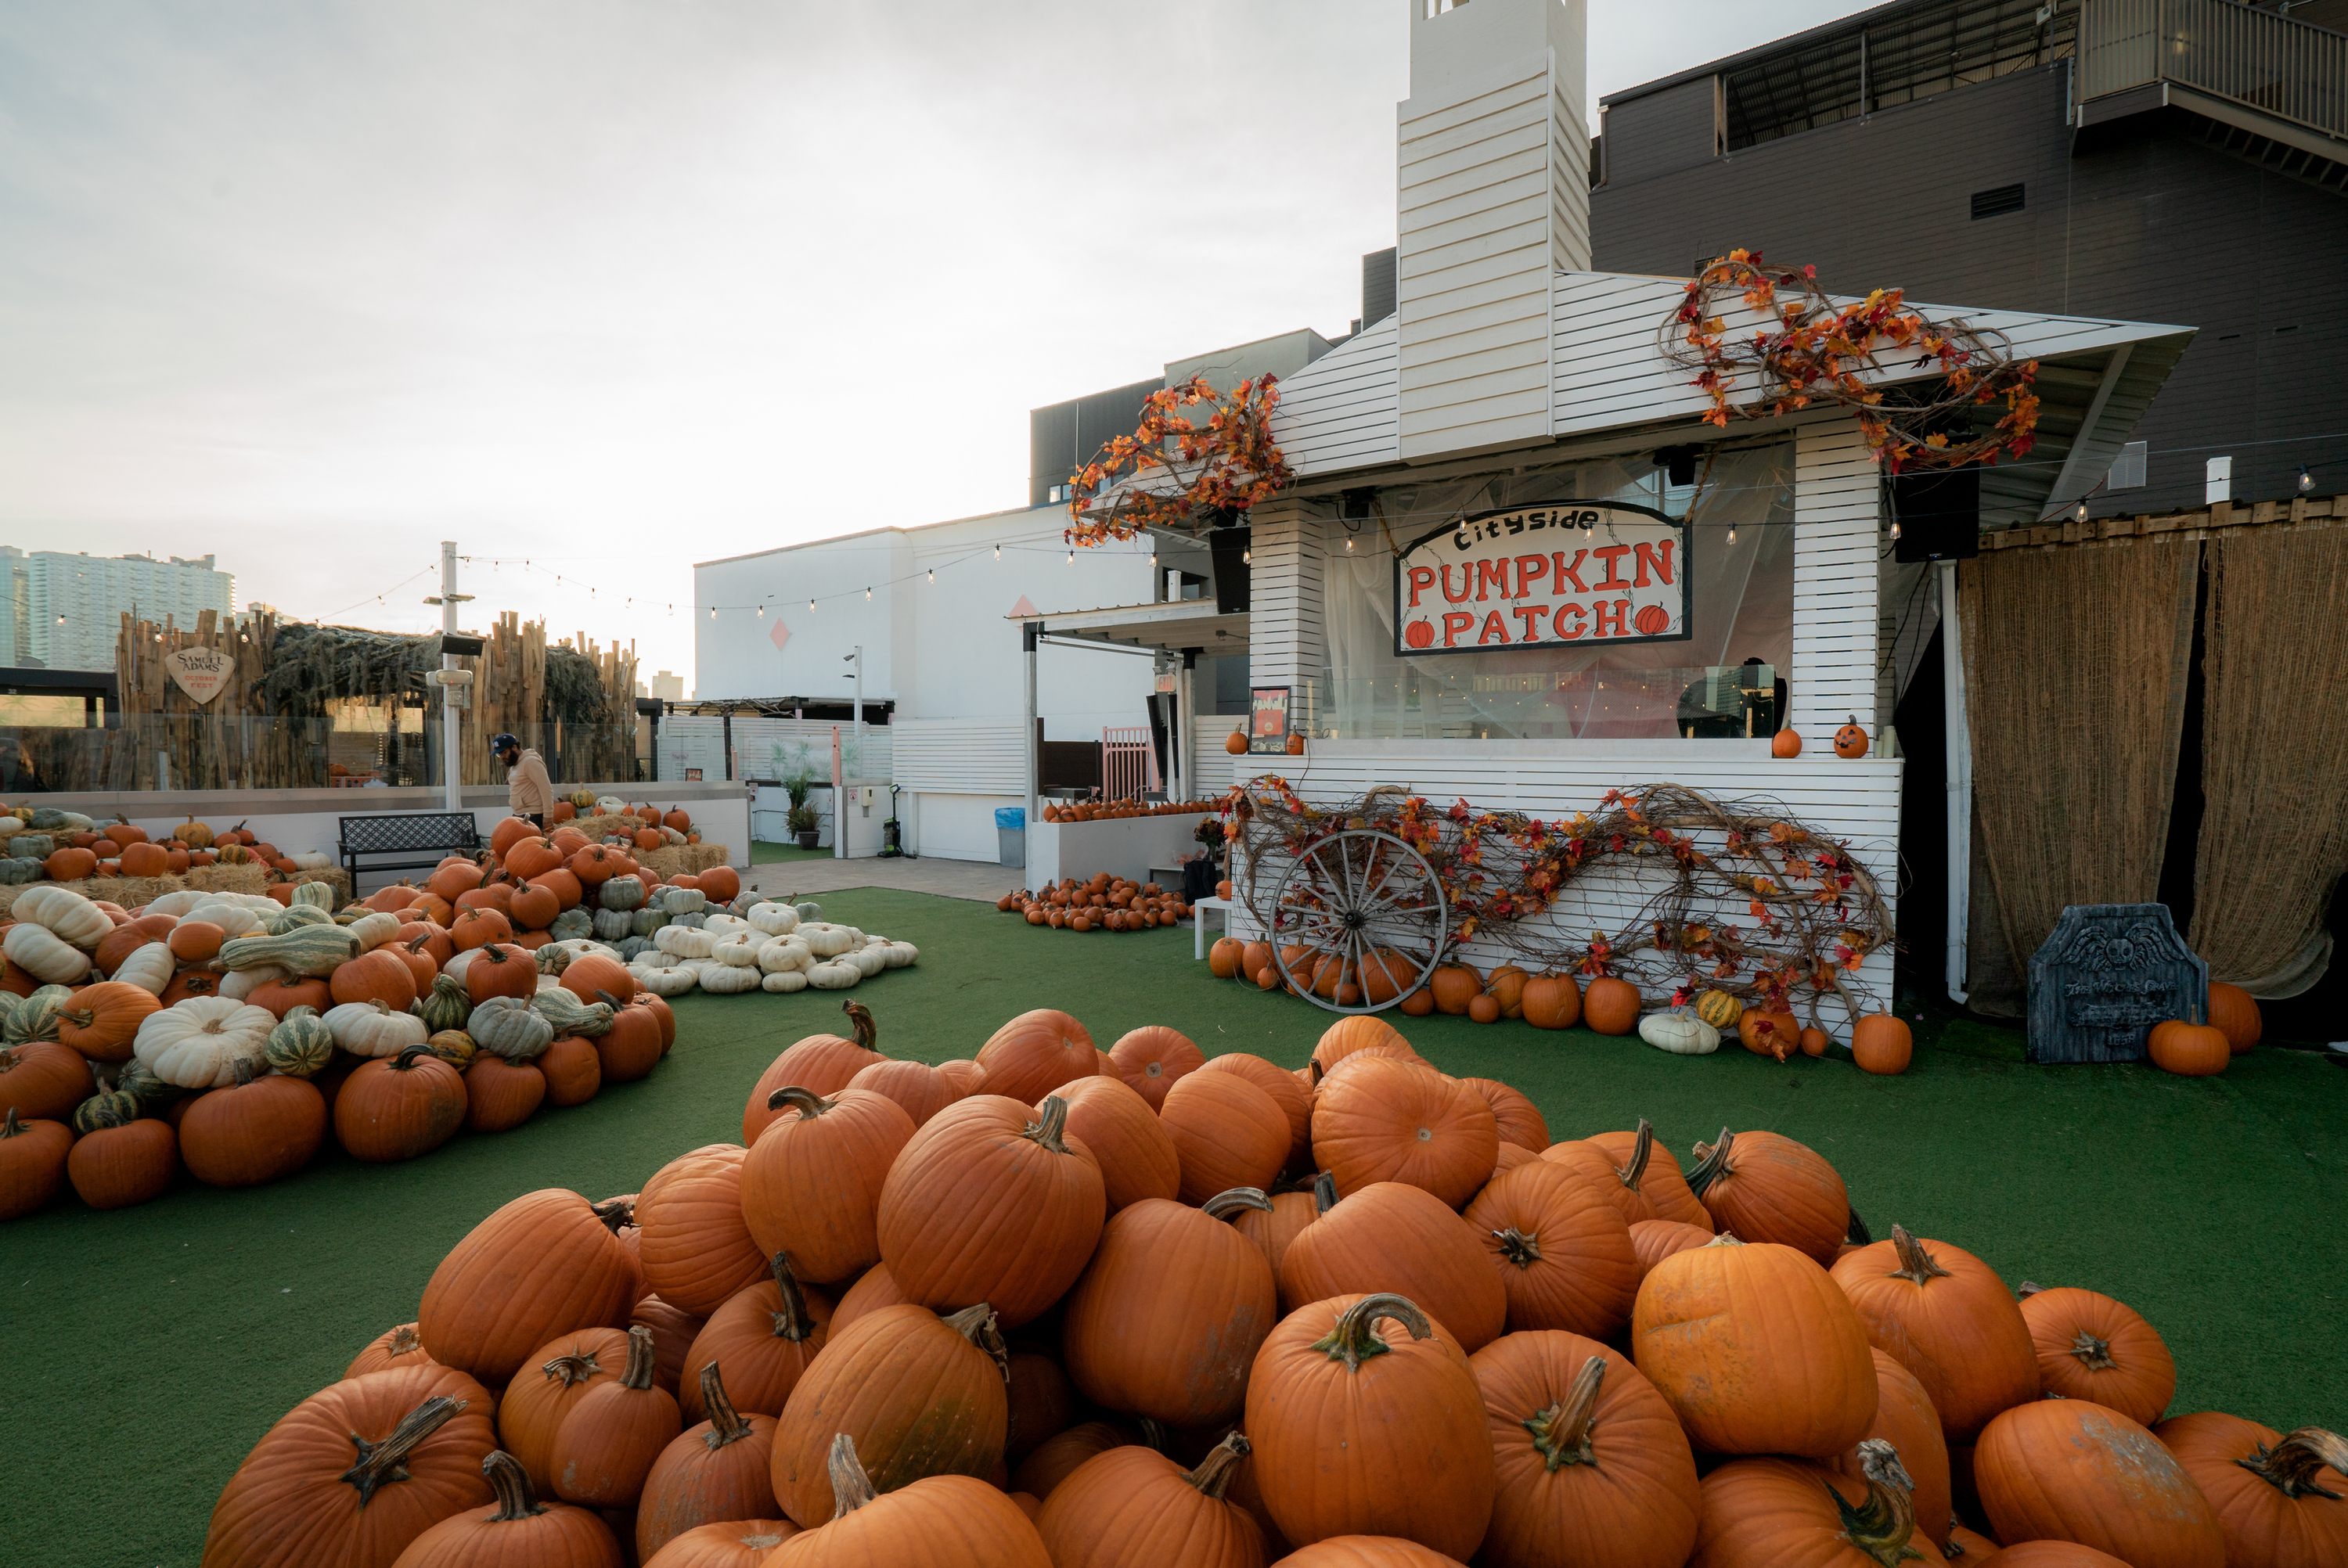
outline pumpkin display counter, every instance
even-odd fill
[[[1153,868],[1175,866],[1181,856],[1196,852],[1198,826],[1217,811],[1215,802],[1128,802],[1050,804],[1040,809],[1026,829],[1025,871],[1034,886],[1043,886],[1072,876],[1081,881],[1101,875],[1137,884],[1151,880]]]
[[[2342,1562],[2348,1441],[2316,1425],[2284,1432],[2219,1413],[2170,1416],[2177,1368],[2156,1325],[2085,1285],[2015,1293],[1960,1243],[1905,1228],[1870,1244],[1841,1175],[1818,1152],[1763,1128],[1726,1129],[1680,1162],[1647,1125],[1554,1142],[1538,1109],[1505,1082],[1447,1077],[1376,1019],[1334,1022],[1298,1073],[1240,1051],[1209,1059],[1171,1026],[1139,1028],[1104,1050],[1076,1017],[1038,1009],[1004,1021],[971,1058],[932,1066],[888,1057],[884,1020],[850,1000],[851,1034],[801,1039],[747,1085],[742,1141],[680,1150],[621,1198],[541,1189],[495,1209],[413,1286],[412,1317],[358,1345],[346,1374],[295,1406],[221,1482],[203,1560],[221,1568],[314,1562],[912,1564],[935,1568],[1484,1564],[1498,1568],[1858,1568],[1960,1556],[2177,1564]],[[366,1508],[322,1506],[340,1481],[373,1488]],[[134,1191],[141,1149],[123,1148],[117,1180]]]

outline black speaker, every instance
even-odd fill
[[[1900,533],[1894,544],[1894,559],[1903,563],[1975,558],[1979,552],[1981,469],[1976,464],[1954,468],[1894,476],[1891,482],[1893,515]]]
[[[1248,558],[1251,531],[1247,526],[1213,528],[1208,534],[1219,612],[1228,614],[1250,610],[1250,571]]]

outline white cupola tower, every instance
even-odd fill
[[[1410,97],[1398,107],[1398,254],[1401,455],[1406,461],[1535,442],[1550,435],[1550,298],[1553,274],[1589,267],[1589,138],[1584,112],[1585,0],[1402,0],[1410,8]]]

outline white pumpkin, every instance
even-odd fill
[[[63,940],[46,926],[25,919],[11,926],[0,944],[8,960],[46,984],[78,985],[91,971],[90,955]]]
[[[808,989],[808,981],[804,971],[790,970],[765,973],[760,983],[763,991],[777,993],[789,993]]]
[[[747,920],[734,915],[723,913],[709,914],[702,928],[716,936],[724,937],[753,932],[754,928]]]
[[[287,857],[298,870],[313,870],[328,869],[335,865],[333,858],[324,852],[314,850],[290,855]]]
[[[396,936],[402,923],[396,915],[387,912],[372,912],[354,921],[347,928],[361,941],[363,952],[383,946]]]
[[[816,963],[806,971],[810,985],[818,989],[849,989],[858,984],[864,978],[863,971],[855,964],[837,959]]]
[[[293,970],[280,965],[262,965],[250,969],[231,971],[221,978],[217,994],[242,1002],[266,982],[293,978]]]
[[[918,948],[907,942],[892,941],[885,944],[887,967],[892,968],[910,967],[918,961]]]
[[[541,972],[536,978],[536,991],[541,994],[552,990],[564,989],[560,979],[556,975]]]
[[[26,830],[27,825],[24,819],[16,817],[12,814],[0,814],[0,840],[12,836],[17,832]]]
[[[812,954],[804,944],[789,938],[777,938],[765,943],[757,949],[756,959],[758,968],[768,974],[801,972],[813,962]]]
[[[639,983],[644,989],[656,996],[668,997],[679,995],[695,989],[699,979],[692,969],[680,967],[653,968],[638,975]]]
[[[664,927],[654,932],[654,944],[662,952],[678,959],[707,958],[716,946],[716,938],[705,930],[679,927]]]
[[[830,958],[850,951],[860,945],[860,940],[850,927],[819,921],[809,921],[802,924],[794,934],[805,941],[812,954],[819,958]]]
[[[94,948],[114,927],[111,919],[90,900],[77,892],[55,885],[34,885],[17,896],[10,910],[10,917],[20,923],[28,921],[45,927],[65,942],[86,950]]]
[[[762,902],[753,906],[747,914],[747,922],[754,929],[769,936],[789,935],[799,923],[797,913],[790,906],[770,902]]]
[[[704,991],[719,994],[736,994],[758,989],[761,983],[760,972],[753,966],[737,966],[724,964],[712,964],[699,975],[697,983]]]
[[[217,924],[228,938],[259,934],[263,928],[260,914],[215,896],[188,911],[181,919]]]
[[[156,941],[142,945],[127,957],[109,978],[133,985],[158,996],[170,982],[176,972],[176,961],[165,942]]]
[[[835,962],[853,964],[864,978],[872,978],[880,974],[886,967],[885,948],[867,946],[840,958]]]
[[[1684,1055],[1712,1054],[1722,1043],[1721,1031],[1683,1009],[1650,1013],[1640,1020],[1637,1031],[1643,1041],[1670,1053]]]
[[[210,893],[191,888],[175,891],[160,896],[143,907],[142,914],[165,915],[177,919],[184,917],[197,906],[215,896]]]
[[[756,933],[746,932],[726,938],[714,946],[711,956],[721,966],[757,969],[760,942]]]
[[[133,1041],[133,1056],[158,1077],[181,1089],[199,1090],[232,1084],[238,1062],[262,1063],[267,1038],[278,1020],[265,1009],[220,997],[196,997],[149,1015],[140,1024]]]
[[[430,1030],[423,1019],[411,1013],[395,1011],[380,1001],[340,1004],[324,1012],[323,1020],[337,1046],[356,1056],[376,1058],[394,1056],[406,1046],[425,1044]]]

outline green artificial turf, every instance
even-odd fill
[[[2348,1391],[2333,1337],[2348,1274],[2348,1243],[2324,1217],[2348,1168],[2348,1075],[2308,1054],[2260,1050],[2213,1080],[2178,1080],[2142,1068],[2025,1067],[2013,1032],[1964,1022],[1925,1029],[1913,1069],[1900,1079],[1870,1079],[1836,1057],[1776,1064],[1730,1047],[1713,1058],[1676,1059],[1629,1040],[1437,1018],[1401,1021],[1416,1047],[1448,1071],[1505,1079],[1533,1096],[1559,1138],[1653,1122],[1675,1153],[1726,1126],[1772,1128],[1811,1144],[1835,1162],[1879,1235],[1896,1222],[1979,1253],[2012,1281],[2089,1285],[2131,1303],[2164,1332],[2180,1367],[2177,1409],[2222,1408],[2280,1428],[2348,1423]],[[524,1191],[558,1184],[597,1196],[636,1189],[668,1157],[736,1135],[747,1088],[777,1051],[800,1037],[838,1028],[839,993],[683,998],[676,1050],[650,1078],[497,1136],[467,1136],[404,1166],[368,1168],[330,1153],[300,1176],[259,1191],[214,1191],[190,1183],[137,1210],[94,1214],[68,1197],[0,1231],[0,1539],[9,1560],[100,1566],[194,1563],[219,1488],[271,1422],[338,1374],[369,1337],[412,1317],[437,1259],[493,1208]],[[1173,1024],[1208,1051],[1251,1050],[1299,1066],[1330,1017],[1298,1000],[1209,979],[1187,930],[1090,935],[1040,930],[969,902],[868,888],[824,897],[828,915],[921,945],[919,967],[887,972],[851,993],[874,1009],[885,1051],[932,1061],[973,1053],[998,1022],[1031,1006],[1062,1007],[1085,1021],[1103,1046],[1142,1023]]]

